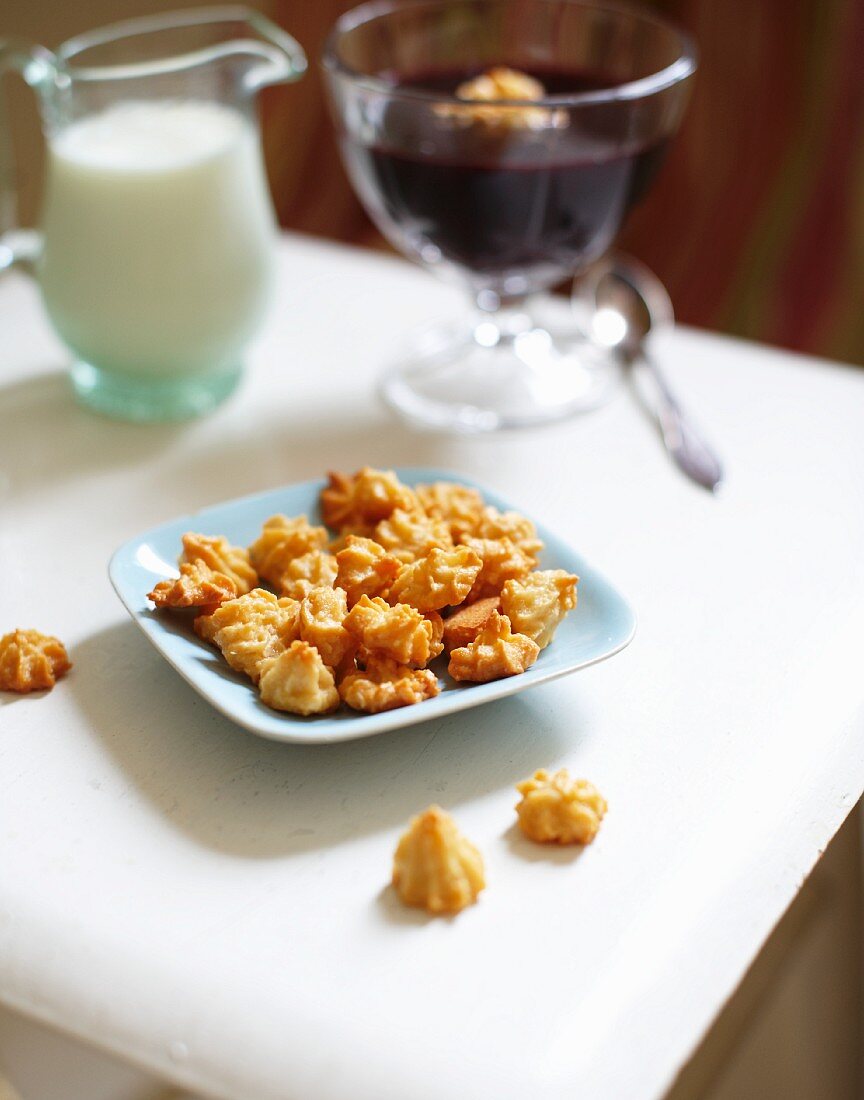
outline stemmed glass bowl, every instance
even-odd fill
[[[477,432],[542,424],[597,405],[608,395],[617,375],[615,364],[580,337],[563,301],[543,293],[586,267],[609,248],[628,210],[647,193],[680,122],[696,62],[692,43],[680,30],[652,13],[609,0],[375,0],[344,14],[335,25],[324,51],[323,66],[343,158],[356,192],[381,231],[398,249],[446,279],[466,287],[473,307],[465,316],[415,335],[409,354],[383,380],[383,394],[391,405],[418,425]],[[494,83],[492,99],[476,99],[477,76],[497,68],[516,70]]]

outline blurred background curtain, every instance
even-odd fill
[[[668,285],[680,321],[828,357],[864,364],[864,0],[648,0],[692,32],[700,49],[700,67],[685,124],[655,187],[624,229],[620,245],[650,265]],[[279,218],[284,227],[358,244],[386,247],[354,198],[340,164],[315,64],[300,85],[269,91],[263,102],[267,161]],[[112,20],[194,4],[193,0],[5,0],[0,9],[0,34],[16,34],[54,45],[69,35]],[[286,27],[315,59],[334,17],[354,4],[347,0],[257,0],[253,4]],[[22,105],[17,124],[27,213],[35,210],[39,157],[34,113]],[[15,107],[26,100],[26,90],[15,88]]]

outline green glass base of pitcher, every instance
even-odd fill
[[[79,402],[93,410],[113,418],[139,422],[158,422],[184,420],[201,416],[213,410],[236,389],[242,373],[242,365],[238,365],[227,371],[213,375],[193,376],[180,379],[139,379],[106,371],[79,360],[72,367],[71,374],[74,391]]]

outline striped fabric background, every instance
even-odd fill
[[[684,129],[656,189],[625,230],[621,243],[655,268],[668,284],[682,320],[840,359],[864,363],[864,4],[859,0],[677,0],[657,5],[676,17],[697,37],[701,64]]]
[[[654,5],[692,31],[700,49],[700,69],[683,129],[654,189],[626,226],[619,244],[651,266],[668,286],[681,321],[864,365],[864,0],[655,0]],[[354,197],[339,164],[317,72],[293,88],[274,90],[265,100],[267,148],[279,217],[286,226],[343,240],[383,245]],[[354,4],[331,0],[307,4],[274,0],[272,12],[315,56],[335,15]]]

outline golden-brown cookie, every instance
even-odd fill
[[[519,827],[525,836],[538,843],[577,844],[586,845],[594,839],[607,809],[607,802],[591,783],[583,779],[571,779],[566,768],[551,775],[545,770],[538,770],[533,777],[518,784],[516,789],[523,796],[516,806]]]
[[[408,829],[399,841],[394,858],[392,883],[403,903],[409,906],[424,908],[433,914],[458,912],[476,901],[485,884],[483,860],[477,848],[461,834],[452,818],[437,805],[433,805],[410,821]]]
[[[347,538],[345,546],[336,555],[337,567],[336,586],[345,590],[349,609],[364,595],[371,597],[386,595],[401,567],[400,561],[388,553],[376,541],[351,535]]]
[[[481,521],[484,504],[482,497],[478,490],[456,483],[440,481],[439,482],[415,485],[415,492],[422,507],[428,516],[446,522],[454,540],[458,540],[465,535],[476,533]]]
[[[339,706],[339,698],[332,670],[326,666],[318,650],[302,640],[297,640],[277,656],[267,659],[262,664],[259,686],[262,702],[274,709],[300,715],[322,714],[330,712]]]
[[[532,569],[533,559],[509,538],[489,539],[466,536],[461,543],[475,552],[482,562],[482,566],[466,599],[470,603],[482,598],[499,595],[503,586],[508,580],[525,576]]]
[[[497,540],[503,538],[509,538],[530,560],[533,568],[544,545],[538,536],[534,522],[516,511],[501,512],[493,507],[486,507],[483,511],[477,533],[478,538]]]
[[[552,640],[556,630],[568,612],[576,606],[578,577],[561,570],[547,570],[530,573],[523,578],[506,581],[501,593],[501,611],[510,619],[513,630],[531,637],[543,650]]]
[[[345,591],[341,589],[322,586],[311,590],[300,604],[300,637],[320,651],[325,664],[335,668],[356,648],[356,640],[343,624],[348,611]]]
[[[180,563],[201,560],[215,572],[228,576],[234,581],[239,595],[246,594],[258,584],[258,577],[255,570],[251,565],[248,552],[241,547],[232,546],[224,536],[208,536],[193,532],[188,532],[182,536],[183,551],[180,558]]]
[[[439,686],[434,673],[427,669],[414,669],[385,657],[370,654],[363,669],[348,673],[339,681],[339,693],[343,701],[352,709],[368,713],[376,713],[421,702],[438,694]]]
[[[396,509],[388,518],[379,522],[374,531],[374,540],[402,563],[409,563],[425,555],[433,548],[445,549],[453,546],[453,541],[448,524],[443,520],[433,518],[418,510],[410,511]]]
[[[261,578],[279,588],[283,575],[294,560],[314,550],[323,550],[327,545],[329,535],[324,527],[311,525],[305,515],[293,517],[277,514],[266,520],[258,538],[249,548],[250,559]]]
[[[287,597],[278,597],[269,591],[258,588],[233,600],[226,601],[210,616],[199,616],[195,621],[196,633],[218,646],[230,667],[247,675],[257,684],[260,677],[260,666],[265,659],[278,655],[299,636],[299,603]]]
[[[213,610],[226,600],[235,598],[238,594],[237,586],[234,580],[226,575],[212,570],[201,558],[191,562],[182,562],[179,567],[180,577],[158,582],[148,596],[157,608],[179,608],[198,607]]]
[[[424,612],[437,611],[447,606],[461,604],[472,589],[481,570],[482,560],[474,550],[468,547],[457,546],[446,549],[433,548],[426,556],[402,567],[389,592],[388,599],[392,602],[406,603]]]
[[[522,673],[536,661],[539,651],[537,644],[525,635],[512,633],[509,619],[494,610],[474,641],[451,652],[448,670],[451,676],[458,681],[486,682]]]
[[[380,597],[372,598],[363,595],[344,619],[344,625],[369,654],[390,658],[398,663],[418,667],[424,667],[433,655],[436,627],[416,609],[404,604],[390,605]]]
[[[314,587],[332,587],[336,579],[337,565],[335,556],[323,550],[315,549],[291,560],[280,575],[277,587],[280,594],[301,601]]]
[[[505,66],[496,66],[459,84],[456,89],[455,96],[465,103],[437,103],[432,112],[440,119],[460,127],[482,127],[492,134],[499,134],[504,138],[511,130],[532,130],[563,129],[569,124],[569,117],[566,109],[541,106],[529,106],[530,102],[542,100],[545,94],[544,85],[528,73]],[[523,102],[507,104],[507,100]]]
[[[400,482],[393,470],[379,470],[369,467],[365,467],[352,476],[339,472],[330,472],[328,486],[323,489],[320,496],[321,510],[324,522],[330,527],[340,531],[347,527],[358,528],[373,526],[389,516],[397,509],[412,511],[418,507],[416,498],[412,490]]]
[[[63,643],[55,637],[43,634],[35,630],[16,629],[0,638],[0,690],[24,694],[34,691],[53,688],[57,680],[66,674],[72,666]]]

